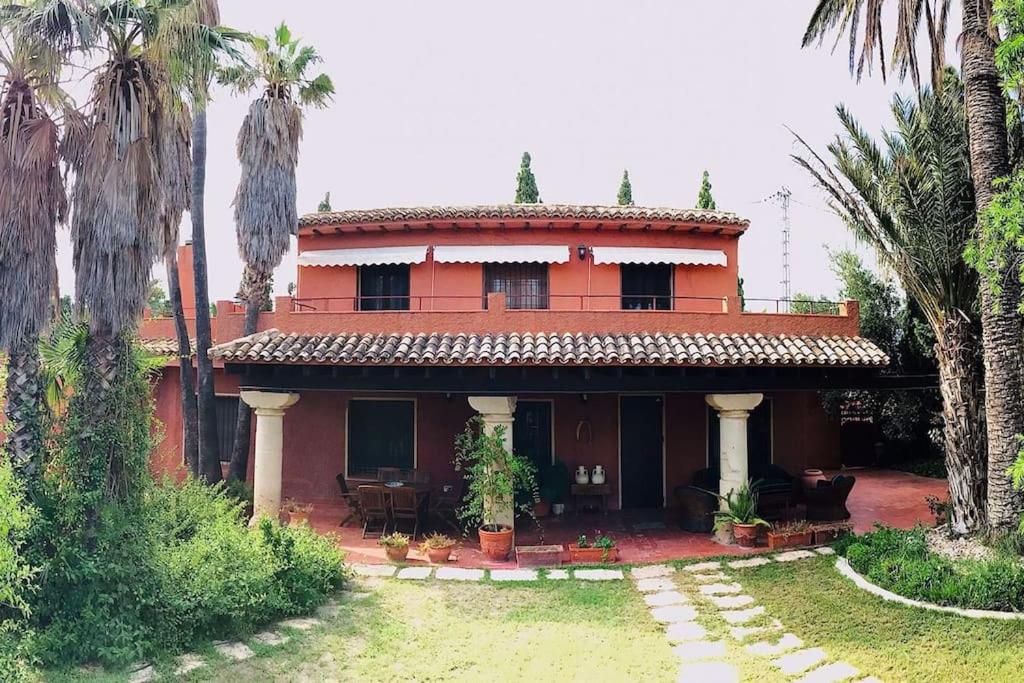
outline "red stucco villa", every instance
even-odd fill
[[[858,336],[858,303],[841,302],[826,314],[789,314],[775,302],[742,301],[738,294],[738,244],[749,222],[731,213],[657,208],[522,204],[498,206],[403,208],[311,214],[300,219],[295,295],[276,298],[273,311],[261,314],[258,334],[241,338],[243,311],[231,302],[218,302],[213,324],[221,434],[226,458],[239,396],[255,409],[250,468],[258,509],[276,509],[283,497],[331,506],[339,503],[335,477],[372,478],[379,467],[417,468],[439,483],[458,479],[451,463],[454,437],[478,411],[487,422],[509,424],[514,449],[541,464],[561,459],[569,469],[604,467],[612,510],[672,507],[674,489],[710,467],[727,491],[758,469],[772,464],[797,476],[807,467],[840,468],[840,427],[822,408],[819,390],[877,385],[889,359],[870,342]],[[156,386],[157,411],[166,428],[154,464],[167,472],[182,467],[178,369],[171,363]],[[151,346],[173,348],[173,321],[147,318],[140,332]],[[184,291],[185,307],[194,309],[194,297]],[[184,253],[178,260],[187,272],[191,259]],[[180,277],[187,290],[191,271]]]

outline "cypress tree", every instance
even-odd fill
[[[524,152],[522,156],[520,168],[517,177],[517,185],[515,197],[515,203],[542,203],[540,197],[535,178],[531,168],[531,157],[529,152]]]
[[[617,201],[618,205],[631,206],[634,204],[630,179],[629,180],[628,170],[624,170],[617,197]]]
[[[697,201],[696,209],[705,210],[716,210],[716,204],[711,192],[711,184],[709,178],[709,174],[706,169],[703,173],[702,181]]]
[[[332,208],[330,200],[330,194],[329,190],[321,201],[318,206],[318,212],[324,213],[327,212],[331,212]]]

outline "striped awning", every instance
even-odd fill
[[[376,265],[417,264],[425,261],[428,247],[424,246],[403,246],[305,251],[298,256],[298,266],[357,266]]]
[[[658,264],[727,266],[727,256],[723,251],[679,248],[617,247],[602,247],[596,246],[592,248],[595,264]]]
[[[440,263],[565,263],[570,259],[569,247],[564,245],[515,245],[459,246],[434,246],[434,261]]]

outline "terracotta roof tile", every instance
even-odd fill
[[[399,364],[566,365],[621,365],[640,364],[730,366],[761,366],[768,365],[884,367],[890,360],[874,343],[861,337],[722,334],[609,333],[605,334],[500,333],[478,334],[452,333],[337,334],[305,335],[291,334],[272,329],[215,346],[210,352],[213,358],[229,362],[300,364]]]
[[[396,223],[477,221],[494,220],[562,220],[585,221],[632,221],[682,223],[705,223],[746,228],[750,221],[729,212],[657,207],[545,204],[506,204],[502,205],[404,207],[313,213],[302,216],[299,220],[300,228],[324,225],[366,225]]]

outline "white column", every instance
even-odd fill
[[[707,403],[719,413],[720,433],[720,451],[719,455],[720,483],[719,493],[724,496],[730,492],[736,490],[748,480],[747,423],[750,411],[757,407],[763,400],[763,394],[710,394],[705,397]]]
[[[241,391],[240,399],[254,410],[256,418],[255,450],[254,459],[254,511],[252,523],[256,523],[261,516],[268,516],[277,520],[281,504],[282,480],[283,418],[286,409],[298,403],[299,395],[292,393],[279,393],[260,391]]]
[[[470,406],[480,414],[484,422],[485,429],[488,434],[494,434],[498,427],[503,427],[505,448],[509,453],[513,453],[513,430],[514,414],[517,402],[517,397],[479,396],[472,396],[468,398]],[[510,527],[514,527],[514,517],[513,500],[499,502],[495,507],[494,519],[485,519],[483,523],[496,523],[506,525]]]

